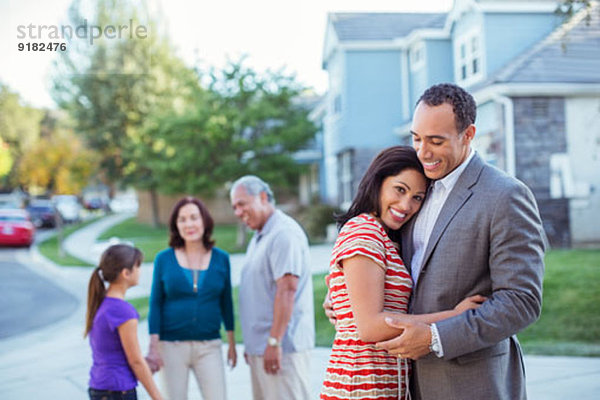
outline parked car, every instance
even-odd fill
[[[138,208],[138,201],[136,195],[123,194],[125,195],[119,195],[110,201],[109,205],[112,212],[119,213],[133,213],[137,212]]]
[[[84,205],[86,209],[91,210],[104,210],[108,209],[108,200],[105,200],[99,197],[95,197],[84,200]]]
[[[35,228],[33,224],[30,220],[28,212],[22,209],[0,209],[0,245],[19,246],[29,246],[33,243],[35,232]]]
[[[45,227],[54,227],[56,223],[56,211],[53,204],[50,200],[40,199],[35,199],[30,201],[30,202],[26,209],[29,212],[32,223],[34,224],[36,228]]]
[[[52,201],[57,211],[61,217],[63,221],[67,223],[76,222],[80,221],[82,207],[76,195],[56,195],[52,197]]]

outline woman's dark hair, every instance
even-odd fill
[[[99,265],[94,269],[88,285],[88,296],[84,337],[88,335],[92,327],[94,318],[106,294],[106,289],[104,282],[113,283],[124,269],[132,270],[135,266],[140,266],[143,260],[143,254],[139,249],[125,244],[118,244],[111,246],[105,250],[101,257]]]
[[[212,235],[214,227],[214,222],[208,210],[201,200],[191,196],[187,196],[179,200],[174,206],[169,219],[169,246],[175,248],[183,247],[185,243],[177,227],[177,220],[180,209],[187,204],[194,204],[198,207],[204,226],[204,233],[202,239],[204,245],[207,250],[211,249],[216,242],[212,239]]]
[[[369,166],[360,182],[357,193],[347,212],[343,214],[337,215],[335,217],[339,230],[350,219],[363,213],[373,213],[378,217],[380,213],[380,190],[383,182],[387,177],[396,175],[406,169],[412,169],[417,171],[424,175],[424,171],[422,166],[417,157],[416,151],[411,146],[394,146],[385,149],[379,153]],[[391,232],[387,232],[392,240],[397,241],[398,237]]]

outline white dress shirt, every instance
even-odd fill
[[[431,184],[425,201],[416,219],[413,232],[413,256],[410,265],[414,288],[416,287],[422,266],[424,255],[427,248],[428,242],[437,219],[442,208],[460,176],[474,155],[474,151],[470,148],[470,152],[466,160],[453,171],[443,178],[436,181]]]

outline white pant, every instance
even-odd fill
[[[263,356],[253,355],[248,355],[248,361],[251,372],[253,396],[253,400],[305,400],[309,399],[309,374],[310,354],[309,350],[304,352],[290,353],[284,353],[281,362],[281,368],[275,375],[266,373],[264,369]]]
[[[164,390],[167,400],[188,400],[188,385],[189,369],[193,371],[201,393],[204,400],[226,400],[226,394],[224,364],[222,356],[220,339],[204,341],[160,341],[160,347],[164,366],[161,370]]]

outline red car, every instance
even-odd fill
[[[29,217],[27,211],[20,209],[0,209],[0,245],[6,245],[15,246],[19,245],[24,246],[29,246],[33,243],[35,231],[35,228]]]

